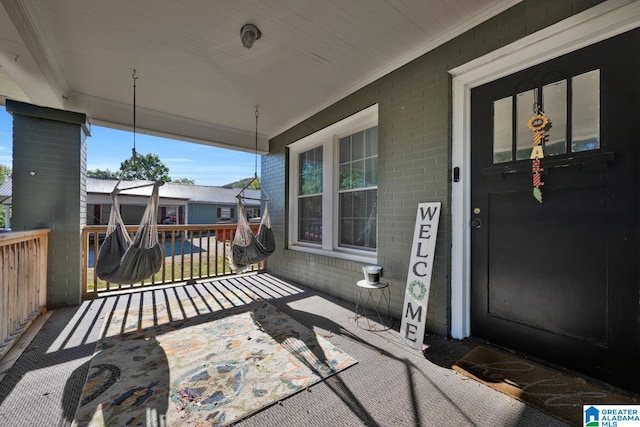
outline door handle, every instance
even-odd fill
[[[476,217],[472,219],[470,224],[472,228],[478,229],[482,227],[483,223],[482,219],[478,217]]]

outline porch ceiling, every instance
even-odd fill
[[[172,138],[250,151],[254,149],[255,105],[260,105],[259,148],[263,153],[268,149],[267,140],[343,97],[520,1],[512,0],[280,0],[266,2],[262,0],[114,0],[106,1],[66,0],[0,0],[0,103],[8,98],[44,106],[86,113],[91,123],[128,130],[132,125],[133,70],[138,71],[136,124],[139,131]],[[251,49],[243,48],[240,39],[240,28],[246,23],[254,23],[263,34]]]

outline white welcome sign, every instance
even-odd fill
[[[413,348],[421,350],[423,345],[426,322],[426,316],[431,280],[436,242],[441,206],[441,202],[432,202],[428,203],[419,203],[417,213],[413,241],[403,308],[400,335],[401,341]]]

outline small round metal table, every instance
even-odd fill
[[[379,331],[388,329],[392,326],[386,326],[383,320],[383,316],[380,311],[381,305],[384,310],[384,302],[386,306],[386,318],[389,322],[390,304],[390,296],[389,283],[382,280],[375,284],[370,284],[365,280],[361,280],[357,282],[356,292],[355,322],[358,327],[371,331]],[[379,323],[377,326],[375,322],[372,323],[368,314],[368,307],[371,307],[371,315],[375,314]],[[367,327],[361,326],[358,321],[363,317],[367,319]],[[378,295],[373,294],[378,291]]]

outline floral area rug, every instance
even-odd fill
[[[74,418],[73,426],[223,426],[242,419],[356,363],[353,358],[268,303],[261,301],[250,304],[166,323],[159,323],[158,307],[146,307],[135,320],[137,325],[153,325],[129,331],[131,327],[113,320],[108,322],[106,335],[98,344],[91,363],[83,394]],[[124,332],[112,333],[119,328]]]

